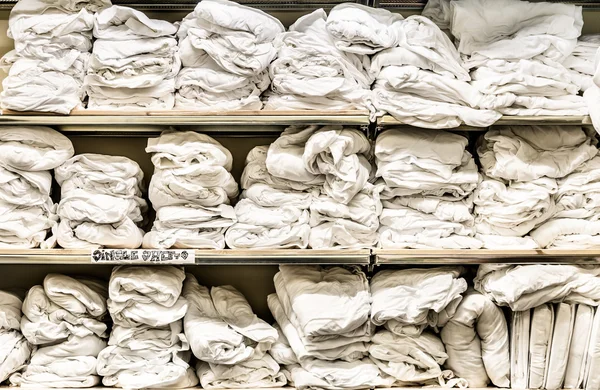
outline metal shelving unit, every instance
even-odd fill
[[[369,265],[371,261],[371,251],[367,249],[363,250],[228,250],[195,250],[195,265],[268,265],[291,264],[320,264],[327,265],[342,264]],[[5,264],[53,264],[74,265],[79,264],[83,265],[110,264],[108,263],[95,263],[91,261],[91,250],[77,250],[55,249],[48,250],[38,249],[17,250],[3,249],[0,252],[0,265]]]
[[[523,125],[576,125],[589,126],[593,125],[589,116],[568,116],[562,117],[556,116],[504,116],[495,122],[493,126],[504,125],[510,125],[514,126]],[[395,118],[389,115],[386,115],[377,119],[377,127],[396,126],[408,126],[395,119]],[[465,125],[457,128],[458,130],[475,131],[482,131],[487,128],[474,127]]]

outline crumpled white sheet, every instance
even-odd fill
[[[475,229],[477,233],[488,236],[491,242],[491,236],[500,236],[499,241],[504,237],[520,237],[524,236],[535,228],[554,216],[557,209],[553,195],[557,193],[559,186],[554,178],[543,177],[528,181],[512,181],[507,183],[503,181],[485,177],[474,191],[474,199]]]
[[[0,382],[3,382],[13,373],[20,370],[29,359],[31,352],[31,346],[21,333],[20,329],[21,311],[22,301],[17,295],[6,291],[0,291]]]
[[[571,344],[568,354],[568,358],[564,383],[564,388],[569,389],[581,388],[585,380],[588,348],[593,327],[595,309],[587,305],[580,304],[576,306],[575,322],[573,329]]]
[[[512,319],[510,330],[510,350],[511,366],[510,372],[511,374],[510,381],[512,388],[528,388],[529,380],[529,348],[530,338],[531,314],[530,310],[512,312]]]
[[[532,312],[529,351],[530,356],[529,365],[529,381],[528,388],[539,389],[544,386],[544,381],[547,370],[552,342],[552,334],[555,321],[554,305],[550,304],[544,304],[534,308]]]
[[[336,45],[326,26],[327,15],[323,9],[318,9],[307,15],[303,16],[290,26],[289,31],[279,35],[274,42],[277,52],[277,58],[272,61],[269,69],[272,80],[271,89],[266,95],[265,109],[272,110],[346,110],[367,109],[373,111],[370,87],[374,79],[366,72],[369,65],[369,56],[340,51]]]
[[[57,225],[54,225],[52,231],[58,244],[65,249],[95,249],[104,247],[128,249],[135,248],[139,248],[143,240],[143,230],[138,227],[130,218],[126,217],[120,221],[110,224],[106,223],[100,224],[92,222],[87,222],[75,221],[63,218]]]
[[[548,363],[544,380],[544,388],[550,390],[555,390],[561,388],[564,382],[573,332],[576,312],[575,305],[563,303],[558,303],[555,307],[555,319],[553,329],[551,345],[549,354]]]
[[[156,138],[149,138],[145,151],[152,154],[151,159],[156,168],[162,169],[177,168],[185,168],[197,163],[200,163],[213,166],[221,166],[231,171],[233,162],[233,158],[230,151],[221,145],[218,141],[207,135],[192,131],[166,131]]]
[[[402,15],[382,9],[377,9],[359,4],[346,3],[337,5],[330,12],[326,22],[327,30],[331,35],[338,49],[352,53],[366,55],[374,54],[378,51],[396,46],[402,38],[400,26],[403,19]]]
[[[507,265],[480,265],[474,283],[475,289],[487,296],[500,306],[508,306],[514,311],[522,311],[536,307],[548,302],[557,302],[578,303],[596,306],[600,300],[600,268],[593,266],[561,265],[540,265],[515,266]]]
[[[46,203],[36,206],[22,206],[4,202],[0,202],[0,247],[9,248],[34,248],[39,247],[46,248],[52,248],[55,244],[55,238],[51,237],[47,238],[47,232],[56,225],[58,218],[56,215],[56,206],[49,198]]]
[[[52,181],[52,177],[49,171],[24,171],[13,169],[6,169],[0,165],[0,201],[15,205],[34,206],[42,204],[47,202],[50,196]]]
[[[455,378],[451,370],[442,370],[441,367],[448,357],[443,344],[439,337],[429,332],[425,332],[417,336],[400,336],[386,330],[382,330],[374,334],[369,350],[370,359],[386,374],[396,379],[394,386],[429,385],[447,387],[466,387],[467,383],[465,379]]]
[[[401,270],[385,270],[377,272],[370,281],[370,288],[372,297],[371,320],[377,326],[384,326],[393,333],[402,336],[417,336],[423,332],[428,325],[436,329],[442,328],[454,315],[458,306],[462,299],[462,295],[467,289],[467,282],[460,276],[466,271],[461,267],[438,267],[436,268],[417,268]]]
[[[5,168],[26,171],[44,171],[53,169],[57,167],[73,156],[74,152],[73,146],[71,142],[68,138],[56,131],[48,127],[38,126],[2,126],[0,129],[0,162]]]
[[[558,190],[556,194],[557,211],[552,218],[571,218],[596,220],[597,211],[600,206],[598,197],[600,187],[598,183],[600,179],[600,156],[596,156],[580,166],[568,175],[561,179],[557,180],[558,186]]]
[[[540,248],[588,249],[595,248],[600,244],[600,221],[590,221],[582,219],[560,218],[556,218],[548,221],[530,233],[531,237],[537,242]]]
[[[593,85],[593,76],[595,72],[595,68],[594,64],[596,51],[600,46],[599,34],[589,34],[580,36],[574,49],[570,56],[566,58],[563,64],[569,70],[574,81],[580,88],[583,92]]]
[[[134,39],[142,37],[156,37],[173,35],[177,32],[177,27],[167,21],[150,19],[144,14],[131,8],[115,5],[103,10],[95,15],[93,33],[95,38],[101,39],[120,40],[125,40]]]
[[[227,365],[202,362],[201,360],[197,365],[197,375],[203,388],[207,389],[226,388],[240,389],[251,388],[259,388],[280,387],[285,386],[287,380],[284,374],[280,372],[280,367],[268,353],[260,358],[256,358],[233,365]]]
[[[500,308],[496,306],[488,297],[470,289],[464,296],[458,307],[454,316],[442,329],[441,334],[448,356],[445,367],[453,371],[456,376],[467,380],[469,387],[486,387],[490,381],[498,387],[510,387],[510,379],[509,334],[505,318]]]
[[[598,152],[595,139],[584,128],[577,126],[533,126],[502,126],[488,131],[484,136],[480,138],[477,150],[483,170],[487,176],[506,180],[531,181],[544,176],[552,178],[561,178],[576,170],[582,164],[596,156]]]
[[[313,192],[303,192],[287,189],[281,189],[274,187],[270,184],[258,182],[249,186],[242,192],[241,197],[243,199],[247,199],[262,207],[276,207],[287,206],[296,207],[300,209],[309,209],[316,194]]]

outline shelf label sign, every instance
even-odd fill
[[[195,250],[181,250],[145,249],[95,249],[91,251],[91,262],[97,264],[101,263],[112,264],[170,264],[174,265],[195,264]]]

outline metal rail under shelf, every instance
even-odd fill
[[[367,249],[362,250],[247,250],[237,250],[229,249],[225,250],[195,250],[195,265],[248,265],[313,264],[333,265],[338,264],[369,265],[371,260],[371,251]],[[1,249],[0,254],[0,264],[84,264],[97,265],[110,263],[92,263],[90,250],[77,250],[55,249],[47,250],[37,249],[17,250]]]
[[[591,264],[600,265],[600,250],[558,250],[554,249],[542,250],[438,250],[391,250],[377,249],[373,251],[374,256],[373,265],[446,265],[450,264],[463,265],[494,264]]]
[[[379,8],[394,10],[422,10],[427,2],[427,0],[372,0],[372,6]],[[596,10],[600,9],[600,1],[590,1],[582,0],[584,1],[556,0],[542,0],[549,2],[564,3],[582,6],[586,10]]]
[[[589,116],[565,116],[561,117],[547,116],[504,116],[491,126],[506,125],[510,125],[514,126],[523,125],[578,125],[589,126],[593,125]],[[400,122],[390,115],[381,116],[377,121],[377,125],[381,127],[394,126],[410,126]],[[474,131],[481,131],[487,129],[484,127],[474,127],[465,125],[457,128],[455,130]]]

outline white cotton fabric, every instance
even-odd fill
[[[332,20],[329,28],[327,25],[328,17],[323,9],[318,9],[307,15],[301,17],[289,27],[289,31],[279,35],[274,42],[278,57],[272,61],[269,70],[272,81],[270,90],[266,95],[265,110],[347,110],[366,109],[373,110],[370,87],[373,80],[368,73],[369,57],[340,50],[328,29],[338,29],[343,35],[345,22]],[[368,8],[357,13],[382,12]],[[376,34],[370,33],[374,39],[379,39]],[[346,12],[342,10],[339,14],[342,18]],[[355,5],[343,5],[350,8]],[[357,31],[353,28],[346,31]],[[348,11],[353,14],[354,9]]]
[[[492,299],[500,306],[508,306],[515,311],[527,310],[541,305],[548,302],[555,302],[578,303],[596,306],[600,298],[600,290],[598,282],[598,275],[600,271],[597,267],[591,267],[572,265],[540,265],[515,266],[507,265],[481,265],[474,281],[474,288]]]
[[[589,345],[594,317],[595,309],[589,305],[578,304],[576,308],[575,320],[573,330],[573,335],[569,351],[564,383],[564,388],[569,389],[581,388],[585,379],[585,374],[587,359],[587,349]]]
[[[556,194],[557,211],[554,215],[554,218],[565,218],[586,219],[595,220],[596,216],[598,193],[597,188],[598,176],[600,173],[600,156],[596,156],[580,166],[571,173],[563,178],[558,180],[558,190]]]
[[[531,320],[531,310],[512,312],[512,319],[510,331],[510,340],[511,374],[510,383],[513,388],[528,388],[529,380],[529,348]]]
[[[21,249],[41,247],[50,248],[54,246],[55,241],[54,237],[47,237],[48,230],[52,229],[56,224],[58,220],[56,213],[56,206],[49,198],[44,204],[37,206],[22,206],[4,202],[0,202],[0,246],[6,248],[23,248]]]
[[[576,306],[564,303],[558,303],[555,307],[555,319],[550,350],[549,355],[548,364],[544,381],[544,388],[551,390],[562,388],[565,378],[570,346],[572,341],[573,329],[575,320]]]
[[[22,303],[21,298],[14,294],[6,291],[0,291],[0,382],[4,382],[9,376],[23,367],[30,357],[32,347],[24,337],[20,331],[21,309]]]
[[[530,353],[529,368],[529,383],[528,388],[538,389],[544,387],[544,380],[546,373],[551,349],[552,335],[555,319],[554,307],[550,304],[544,304],[533,309],[532,314],[531,332],[529,348]]]
[[[268,388],[285,386],[287,380],[284,374],[280,372],[280,367],[268,353],[261,358],[251,360],[231,366],[203,362],[199,362],[197,366],[197,375],[203,388],[207,389],[220,388]]]
[[[82,154],[71,158],[55,169],[56,180],[61,186],[61,200],[57,208],[57,214],[62,220],[53,230],[59,245],[67,249],[91,249],[104,247],[113,248],[138,248],[142,243],[143,232],[140,227],[145,224],[145,214],[148,207],[146,201],[142,198],[143,172],[136,162],[125,157],[94,154]]]
[[[550,220],[535,230],[531,232],[531,236],[538,244],[542,248],[588,249],[597,247],[600,240],[600,223],[597,221],[591,221],[579,219],[559,218]]]
[[[236,211],[228,204],[238,196],[238,186],[231,173],[233,159],[231,153],[219,143],[211,137],[191,131],[185,132],[166,131],[159,138],[149,139],[146,151],[153,154],[151,158],[155,168],[149,187],[149,198],[156,212],[156,218],[151,231],[145,234],[143,241],[143,248],[218,249],[225,249],[225,230],[237,222]]]
[[[541,177],[562,178],[577,169],[583,164],[597,155],[596,140],[581,127],[575,126],[521,126],[517,127],[503,126],[488,131],[480,140],[477,150],[484,173],[490,177],[507,180],[524,181],[531,181]]]
[[[191,357],[190,345],[183,331],[182,321],[188,309],[188,301],[182,296],[183,282],[186,276],[182,267],[158,266],[149,267],[119,266],[113,268],[109,284],[109,298],[107,305],[114,324],[109,341],[109,346],[100,352],[98,360],[98,373],[103,376],[102,382],[106,386],[113,386],[127,388],[185,388],[197,385],[198,379],[188,363]]]
[[[462,294],[467,290],[467,283],[460,275],[465,271],[461,268],[440,267],[427,269],[385,270],[379,272],[371,279],[370,284],[372,299],[371,320],[375,325],[384,326],[396,335],[417,336],[423,332],[426,327],[430,326],[435,329],[442,328],[453,316],[462,298]]]
[[[469,387],[485,387],[490,382],[499,387],[510,387],[510,379],[509,336],[506,321],[502,312],[490,299],[483,295],[474,291],[470,291],[465,294],[454,315],[441,331],[441,338],[444,343],[448,357],[445,367],[453,371],[456,376],[467,380]]]
[[[580,88],[580,90],[585,91],[593,85],[593,78],[595,71],[594,61],[597,50],[600,46],[599,34],[591,34],[589,35],[583,35],[579,37],[577,43],[570,56],[566,58],[563,64],[569,70],[574,81]]]
[[[600,328],[600,318],[599,311],[596,309],[592,326],[592,332],[589,341],[587,352],[585,374],[585,379],[583,388],[589,390],[598,388],[600,386],[599,379],[600,378],[599,374],[598,352],[600,349],[599,333],[597,332]]]

